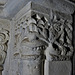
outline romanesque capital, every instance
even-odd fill
[[[15,35],[17,41],[17,39],[21,40],[17,42],[21,44],[21,46],[25,46],[26,44],[27,48],[29,48],[31,50],[35,49],[35,51],[38,50],[40,50],[40,47],[42,50],[45,46],[44,52],[43,50],[43,53],[45,56],[47,60],[52,61],[61,61],[70,60],[72,56],[73,52],[72,37],[72,30],[73,32],[72,23],[72,19],[71,15],[68,15],[64,13],[61,13],[57,11],[55,11],[51,9],[44,7],[33,2],[29,2],[14,18],[15,18]],[[38,9],[41,7],[42,10]],[[16,45],[17,47],[17,43],[16,41]],[[27,6],[28,8],[28,9],[26,8]],[[34,7],[35,5],[35,9]]]
[[[54,64],[56,65],[58,61],[59,64],[59,61],[66,65],[67,66],[66,64],[67,63],[70,64],[70,67],[69,72],[71,69],[71,65],[70,60],[71,60],[74,51],[73,49],[73,45],[72,40],[73,42],[72,34],[73,30],[72,23],[72,18],[71,14],[67,14],[50,8],[45,7],[35,2],[30,2],[24,7],[16,14],[12,20],[13,20],[14,24],[14,48],[13,55],[12,59],[17,61],[15,62],[19,62],[19,65],[23,67],[22,71],[16,71],[22,75],[36,75],[37,72],[37,75],[49,75],[50,65],[51,67],[50,63]],[[52,65],[52,66],[56,67],[53,65]],[[65,64],[65,60],[66,62]],[[23,74],[22,72],[23,70]],[[54,62],[56,63],[53,63]],[[59,66],[60,68],[60,65]],[[44,73],[46,74],[43,74]]]

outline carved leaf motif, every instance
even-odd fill
[[[61,57],[58,57],[59,55],[62,56],[62,59],[63,60],[70,60],[70,56],[71,57],[73,52],[72,41],[72,29],[73,31],[72,27],[68,21],[64,21],[60,19],[61,20],[57,20],[54,22],[53,20],[53,23],[51,24],[53,24],[50,29],[50,41],[52,41],[53,47],[57,52],[57,54],[58,59],[56,59],[55,55],[53,58],[53,55],[55,54],[52,54],[53,59],[56,60],[60,60],[61,58]],[[51,38],[52,38],[52,39],[51,40]],[[60,52],[60,53],[59,54],[59,52]],[[69,58],[68,59],[68,57],[69,57]]]
[[[20,42],[22,44],[22,43],[29,43],[31,45],[31,43],[32,43],[37,40],[39,42],[39,44],[38,43],[37,44],[35,44],[35,46],[38,44],[38,45],[40,45],[40,43],[39,40],[46,42],[48,44],[47,46],[49,46],[49,44],[51,44],[53,48],[54,51],[52,51],[56,53],[56,55],[52,53],[50,53],[50,54],[48,53],[49,56],[52,57],[53,60],[69,60],[73,52],[73,47],[72,47],[72,31],[73,31],[73,29],[70,22],[69,21],[67,21],[61,18],[57,18],[58,16],[55,13],[52,20],[50,22],[52,23],[49,23],[48,20],[45,16],[40,16],[39,14],[35,14],[29,17],[28,16],[25,19],[23,18],[21,20],[19,20],[19,23],[18,26],[16,27],[17,28],[17,31],[16,31],[16,29],[15,30],[16,32],[17,32],[17,34],[20,34],[20,37],[21,39],[20,39]],[[19,33],[17,31],[19,31]],[[17,38],[16,38],[17,39]],[[29,47],[29,46],[28,46]],[[46,54],[47,55],[47,54]]]

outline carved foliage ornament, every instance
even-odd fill
[[[70,60],[71,57],[73,53],[72,39],[72,31],[73,31],[72,27],[72,23],[67,20],[61,19],[58,20],[59,19],[53,20],[52,23],[50,30],[51,35],[50,33],[50,39],[52,43],[52,45],[54,49],[57,53],[56,55],[51,54],[53,58],[53,60]]]
[[[17,34],[21,35],[21,40],[20,44],[25,46],[31,50],[35,49],[36,51],[39,50],[41,49],[39,48],[45,47],[45,49],[43,52],[44,54],[44,51],[45,51],[46,59],[51,61],[54,60],[60,60],[58,61],[66,60],[70,60],[71,57],[73,52],[72,41],[72,31],[73,31],[72,27],[72,23],[67,20],[65,20],[61,18],[57,19],[56,15],[55,18],[51,20],[50,24],[47,18],[43,16],[44,17],[41,17],[37,14],[34,15],[30,18],[24,18],[26,19],[22,18],[19,22],[18,20],[18,24],[16,24],[16,30],[15,28],[16,34],[17,36]]]

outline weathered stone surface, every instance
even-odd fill
[[[72,65],[70,61],[52,61],[54,62],[49,62],[49,75],[71,75],[71,74],[72,70],[71,72],[72,68]]]
[[[50,73],[49,67],[50,61],[57,62],[63,62],[69,60],[70,62],[70,57],[71,59],[73,51],[72,42],[72,32],[73,30],[71,25],[72,21],[72,19],[71,15],[66,14],[56,11],[53,10],[45,7],[39,4],[37,4],[33,2],[29,2],[25,7],[18,12],[12,20],[11,25],[11,40],[10,45],[12,45],[10,49],[11,50],[9,56],[11,56],[10,59],[9,73],[6,74],[12,75],[10,74],[17,75],[17,74],[24,75],[30,75],[28,74],[35,75],[37,72],[37,75],[41,75],[43,70],[45,75],[49,75]],[[49,61],[47,65],[46,63],[45,60]],[[57,68],[58,73],[57,74],[61,73],[60,72]],[[56,44],[57,46],[56,48],[53,44]],[[63,63],[62,63],[58,66],[60,67]],[[55,66],[54,70],[55,72],[55,68],[56,68]],[[68,74],[68,71],[67,73],[64,74]],[[69,64],[70,66],[72,65],[70,64]],[[66,33],[67,35],[64,34]],[[64,40],[66,39],[67,41]],[[71,66],[70,69],[71,71]],[[35,8],[34,6],[35,4]],[[65,39],[64,37],[65,35]],[[58,42],[57,40],[58,38]],[[66,48],[67,46],[68,48]],[[44,65],[43,63],[44,61]],[[42,68],[42,72],[41,70]],[[69,52],[68,50],[69,49]]]
[[[60,0],[11,0],[11,1],[9,0],[4,9],[3,10],[2,15],[0,12],[0,17],[10,19],[11,24],[10,25],[10,34],[9,47],[7,51],[7,57],[5,62],[4,67],[3,75],[71,75],[72,66],[71,61],[70,63],[74,51],[72,43],[73,39],[72,35],[73,31],[72,22],[72,18],[71,14],[73,13],[74,9],[74,4],[69,2],[70,1]],[[5,28],[5,24],[8,24],[2,20],[0,21],[4,23],[4,25],[2,25],[2,27],[9,31],[9,29],[7,25]],[[7,42],[1,45],[3,45],[3,46],[8,43]],[[1,28],[1,23],[0,26]],[[2,29],[1,31],[3,32]],[[10,8],[11,6],[11,10]]]

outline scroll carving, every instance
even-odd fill
[[[6,58],[8,46],[9,36],[9,31],[2,28],[1,30],[0,28],[0,64],[2,67],[4,63]]]

